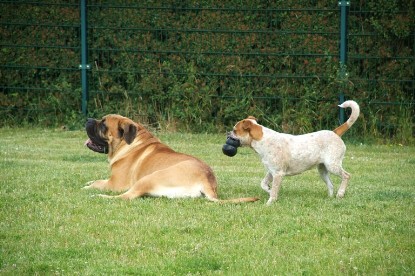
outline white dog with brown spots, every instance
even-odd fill
[[[352,126],[359,116],[360,110],[359,105],[354,101],[349,100],[338,106],[344,108],[351,108],[352,112],[348,120],[333,131],[327,130],[323,130],[302,135],[293,135],[277,132],[258,124],[255,118],[251,116],[237,123],[233,129],[229,136],[240,141],[241,146],[250,146],[253,150],[259,154],[262,162],[268,171],[260,186],[271,195],[267,203],[269,205],[277,198],[281,183],[283,177],[299,174],[316,166],[322,179],[327,185],[329,196],[333,196],[333,185],[329,177],[329,173],[335,174],[342,179],[340,187],[337,193],[337,198],[343,198],[351,175],[342,168],[342,161],[345,155],[346,147],[343,141],[340,137]]]

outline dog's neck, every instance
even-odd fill
[[[110,166],[111,166],[118,161],[122,159],[130,153],[134,151],[137,151],[151,144],[160,142],[160,140],[152,135],[149,131],[145,129],[142,129],[138,131],[134,140],[131,144],[127,145],[126,141],[122,141],[119,146],[115,149],[113,154],[109,157]],[[122,148],[120,147],[125,146]]]
[[[262,126],[263,135],[261,139],[259,140],[252,140],[250,147],[257,153],[262,157],[263,156],[267,156],[265,155],[269,154],[269,149],[272,148],[276,147],[276,142],[277,144],[278,139],[275,139],[276,136],[281,134],[269,128]]]

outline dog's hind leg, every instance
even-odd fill
[[[343,169],[341,169],[341,175],[342,181],[339,189],[337,193],[337,197],[340,198],[344,197],[345,192],[348,184],[348,182],[350,178],[350,174]]]
[[[126,192],[122,194],[113,196],[109,195],[101,194],[97,195],[103,198],[120,198],[126,200],[131,200],[138,197],[145,195],[146,193],[141,192],[136,190],[137,189],[131,188]]]
[[[329,173],[325,165],[323,164],[319,164],[318,167],[318,169],[320,176],[322,179],[326,184],[328,189],[328,193],[331,198],[333,195],[333,185],[329,176]]]
[[[337,193],[337,197],[340,198],[344,197],[345,192],[350,178],[350,174],[344,170],[341,166],[342,165],[325,164],[326,167],[328,171],[334,174],[339,176],[342,180],[341,184]]]
[[[148,177],[144,177],[138,181],[128,190],[126,192],[119,195],[112,196],[103,194],[97,195],[104,198],[120,198],[126,200],[131,200],[145,195],[148,194],[152,186],[153,185],[149,182],[150,180]]]
[[[141,191],[137,191],[137,189],[131,188],[126,192],[122,194],[113,196],[102,194],[97,195],[103,198],[120,198],[126,200],[130,200],[134,199],[138,197],[140,197],[146,194],[146,193]]]

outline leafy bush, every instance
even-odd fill
[[[126,1],[89,1],[88,11],[89,37],[89,77],[90,99],[88,104],[89,116],[98,117],[108,113],[120,113],[158,128],[198,132],[222,132],[230,129],[239,120],[248,115],[255,115],[264,124],[278,130],[293,133],[302,133],[323,128],[332,129],[338,125],[338,95],[344,93],[347,99],[354,99],[361,104],[363,116],[352,130],[354,136],[363,138],[396,139],[402,142],[413,142],[414,92],[413,47],[415,14],[413,1],[378,1],[370,0],[352,4],[349,15],[349,38],[347,78],[339,79],[339,8],[334,1],[275,1],[269,4],[258,1],[195,2],[191,1],[173,1],[158,3],[151,1],[132,2]],[[64,124],[80,125],[83,120],[80,113],[81,97],[79,64],[80,50],[79,1],[63,1],[52,4],[19,3],[2,3],[1,41],[2,45],[0,95],[0,125],[18,124],[22,121],[49,126]]]

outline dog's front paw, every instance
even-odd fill
[[[117,198],[128,199],[128,198],[122,195],[109,195],[103,194],[99,194],[96,196],[103,198],[112,199]]]
[[[339,190],[336,196],[338,198],[343,198],[345,193],[345,191],[341,190]]]
[[[109,195],[103,194],[98,194],[95,196],[102,198],[112,198],[114,197]]]
[[[85,184],[87,185],[81,188],[83,189],[92,189],[93,188],[92,185],[95,181],[90,181]]]

